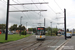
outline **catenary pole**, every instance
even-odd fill
[[[6,29],[5,40],[9,39],[8,38],[8,26],[9,14],[9,0],[7,0],[7,9],[6,20]]]
[[[64,9],[64,24],[65,36],[65,41],[67,39],[66,36],[66,9]]]

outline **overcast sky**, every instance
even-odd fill
[[[66,11],[67,23],[67,28],[71,30],[71,29],[75,28],[75,0],[10,0],[10,4],[14,3],[12,4],[21,3],[31,3],[35,2],[33,3],[40,2],[48,2],[48,4],[44,4],[40,5],[41,4],[37,4],[33,5],[35,4],[29,5],[25,5],[21,6],[23,5],[19,6],[10,6],[10,10],[8,11],[19,10],[41,10],[39,9],[48,10],[40,13],[40,11],[38,12],[33,12],[35,11],[29,12],[9,12],[9,27],[14,24],[20,25],[20,17],[23,16],[22,20],[22,24],[25,26],[26,26],[26,22],[28,22],[27,25],[27,27],[35,27],[39,26],[39,25],[35,23],[44,23],[44,17],[46,20],[46,27],[50,27],[51,26],[50,22],[52,22],[52,27],[56,27],[56,24],[58,28],[62,28],[63,29],[64,28],[64,24],[60,24],[58,25],[55,23],[64,23],[64,18],[60,18],[63,17],[64,17],[64,12],[63,14],[64,10],[65,7]],[[7,6],[6,3],[7,5],[7,0],[0,0],[0,24],[5,24],[6,22],[6,10]],[[42,24],[40,25],[42,26],[44,25]],[[58,19],[56,19],[57,16]]]

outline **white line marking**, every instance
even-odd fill
[[[67,40],[64,42],[55,49],[56,50],[60,50],[58,49],[62,48],[62,46],[66,43],[68,43],[66,42],[70,40]]]

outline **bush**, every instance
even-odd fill
[[[48,35],[51,35],[51,31],[48,31]]]
[[[22,31],[21,33],[22,35],[26,35],[28,33],[26,31]]]

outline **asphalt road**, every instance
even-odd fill
[[[61,48],[61,50],[75,50],[75,36],[74,36]]]
[[[15,41],[6,43],[4,44],[0,44],[0,50],[55,50],[53,49],[57,48],[57,46],[58,46],[64,42],[65,40],[64,36],[47,36],[45,40],[36,40],[35,35],[32,35],[32,36],[25,38],[24,38],[20,40]]]

